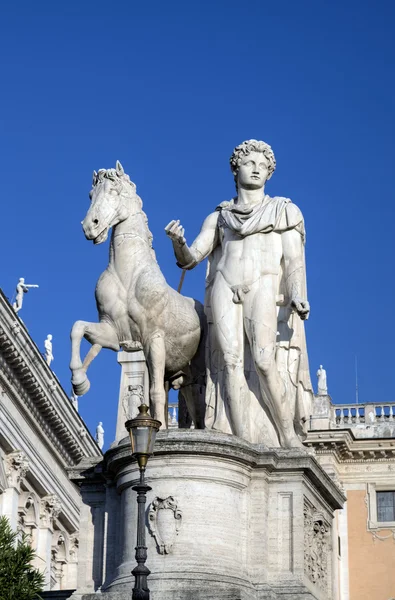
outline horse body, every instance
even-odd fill
[[[150,398],[152,415],[165,425],[166,421],[166,393],[164,387],[164,378],[178,381],[176,386],[193,383],[191,389],[186,391],[188,408],[197,427],[204,427],[204,402],[201,394],[192,389],[194,381],[201,378],[204,367],[201,363],[202,354],[199,350],[203,343],[204,317],[202,305],[191,298],[184,297],[169,286],[161,272],[151,245],[152,237],[149,231],[141,200],[136,194],[134,185],[124,173],[121,165],[117,162],[117,168],[99,172],[94,178],[91,206],[83,222],[86,237],[99,244],[106,240],[109,228],[113,228],[111,240],[109,265],[99,278],[95,293],[100,323],[75,322],[71,333],[72,347],[71,369],[73,389],[78,396],[87,392],[90,384],[86,372],[90,363],[103,346],[118,351],[120,347],[128,351],[142,349],[146,357],[150,378]],[[80,355],[80,346],[83,336],[91,343],[92,347],[82,364]]]

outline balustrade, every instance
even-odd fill
[[[345,427],[356,426],[360,424],[373,425],[378,425],[385,422],[395,422],[395,403],[377,404],[372,405],[367,403],[368,404],[340,405],[334,405],[335,415],[335,422],[337,427]]]

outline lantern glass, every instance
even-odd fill
[[[149,457],[153,452],[156,434],[161,425],[160,421],[153,419],[148,412],[148,406],[144,404],[139,406],[139,414],[135,418],[130,420],[125,423],[125,426],[129,432],[132,449],[132,454],[137,458],[140,469],[145,469]]]
[[[131,429],[131,434],[132,454],[135,455],[139,454],[146,455],[152,455],[156,436],[156,431],[153,427],[145,426],[138,426]]]

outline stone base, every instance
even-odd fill
[[[303,450],[270,449],[249,443],[232,436],[211,431],[187,430],[171,430],[158,433],[154,456],[148,462],[147,478],[152,490],[147,496],[147,565],[151,572],[148,582],[153,600],[332,600],[332,547],[331,532],[333,511],[343,505],[344,497],[313,457]],[[130,442],[126,439],[106,453],[106,475],[114,481],[120,496],[120,507],[115,510],[108,508],[108,530],[112,532],[111,518],[119,514],[119,531],[107,541],[108,562],[107,575],[102,591],[107,600],[131,600],[134,579],[131,574],[135,564],[137,510],[136,493],[131,489],[138,481],[138,468],[130,455]],[[97,594],[83,595],[83,600],[97,600]]]

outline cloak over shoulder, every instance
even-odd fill
[[[276,358],[276,364],[287,391],[287,398],[297,432],[301,434],[305,421],[310,417],[313,392],[310,377],[304,327],[304,323],[288,304],[278,307],[278,328]],[[281,233],[294,228],[300,233],[304,245],[305,237],[304,221],[301,211],[287,198],[265,196],[262,203],[253,207],[240,207],[233,201],[222,203],[215,209],[220,212],[217,227],[230,229],[242,237],[255,234]],[[227,433],[231,433],[228,415],[228,409],[224,400],[223,377],[223,359],[216,340],[211,311],[211,291],[217,268],[222,252],[221,246],[217,246],[209,257],[206,279],[205,310],[208,323],[208,331],[206,353],[207,377],[206,400],[206,426]],[[260,391],[255,369],[247,348],[244,369],[250,391],[246,413],[252,424],[249,441],[253,443],[264,443],[270,446],[279,446],[277,432],[269,411],[263,409],[257,397]],[[284,278],[281,271],[279,279],[278,297],[287,297]],[[307,298],[305,274],[305,261],[303,252],[304,278],[304,297]]]

